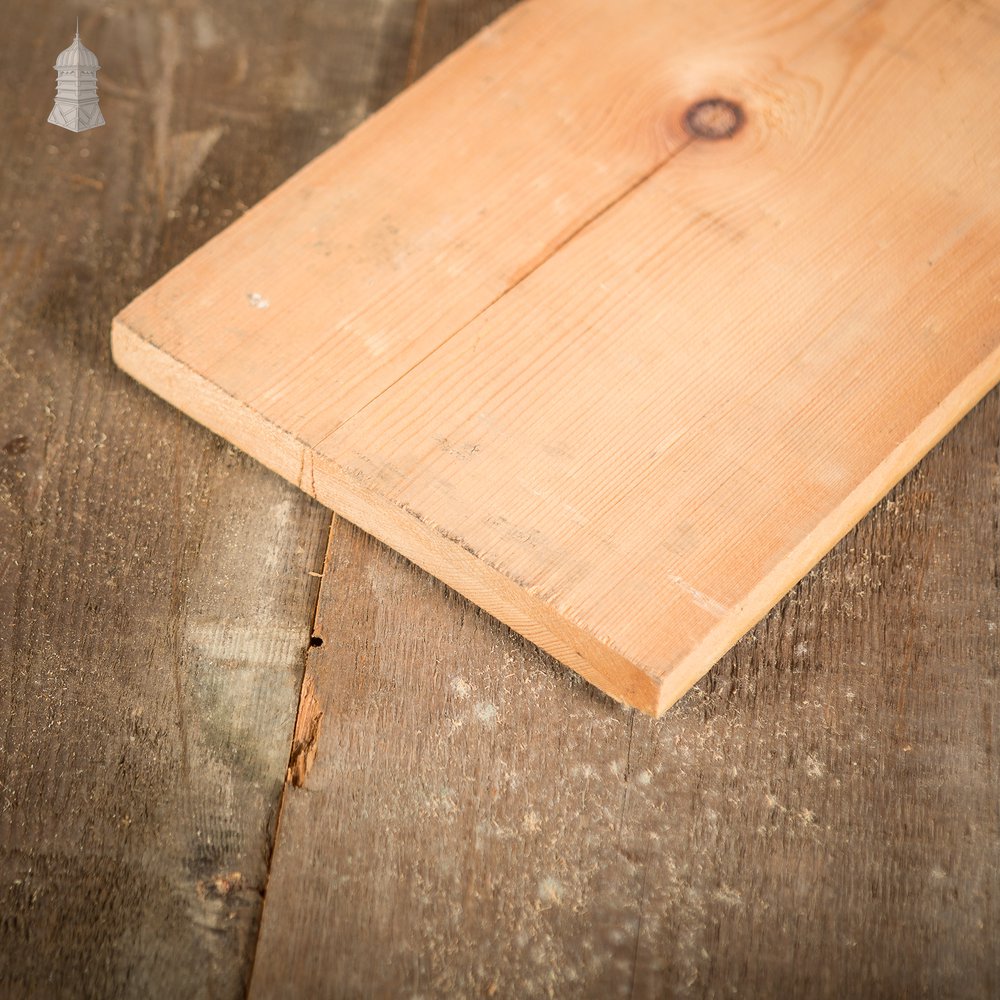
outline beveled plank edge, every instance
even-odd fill
[[[1000,346],[968,374],[921,422],[746,595],[745,599],[707,633],[701,642],[664,674],[629,659],[553,609],[440,528],[368,488],[323,455],[318,455],[301,441],[137,333],[118,316],[112,327],[112,354],[119,367],[172,404],[428,572],[580,674],[606,694],[652,715],[660,716],[695,684],[747,631],[755,626],[1000,380]]]
[[[118,367],[189,416],[227,440],[352,523],[371,534],[572,669],[608,695],[652,715],[661,714],[678,697],[664,698],[665,680],[602,643],[483,560],[459,540],[361,484],[324,455],[317,454],[297,438],[138,333],[119,315],[113,322],[111,335],[112,355]]]
[[[747,632],[766,616],[794,586],[798,583],[1000,382],[1000,348],[999,344],[949,392],[828,514],[759,581],[729,615],[719,620],[700,643],[678,662],[662,680],[658,710],[660,715],[682,696]]]

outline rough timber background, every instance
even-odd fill
[[[75,137],[45,124],[54,88],[53,57],[71,38],[76,9],[54,0],[3,1],[3,152],[0,189],[0,996],[31,997],[403,996],[995,996],[1000,988],[1000,858],[997,684],[1000,641],[1000,397],[996,391],[667,717],[657,722],[617,707],[492,620],[345,523],[335,523],[317,612],[329,514],[113,370],[106,341],[111,318],[136,293],[501,10],[504,2],[414,0],[113,2],[81,6],[81,36],[100,56],[105,129]],[[284,784],[305,661],[306,683],[293,757],[305,785]],[[313,617],[322,646],[308,650]]]

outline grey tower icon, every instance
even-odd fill
[[[96,74],[100,68],[97,56],[80,41],[78,21],[74,42],[58,56],[54,67],[57,73],[57,95],[48,122],[76,132],[80,132],[103,125],[105,121],[98,103]]]

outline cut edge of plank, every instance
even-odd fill
[[[870,473],[761,579],[732,612],[717,623],[696,646],[663,675],[647,670],[564,616],[530,592],[529,586],[511,579],[441,528],[365,487],[336,464],[141,335],[118,316],[112,326],[112,356],[119,367],[197,421],[228,440],[326,506],[391,547],[575,671],[610,696],[655,716],[662,715],[750,629],[754,627],[966,414],[1000,379],[1000,348],[996,349],[924,417]]]
[[[193,419],[229,441],[333,511],[375,537],[553,656],[610,696],[654,716],[662,713],[676,697],[664,699],[664,679],[653,675],[576,625],[436,526],[374,492],[367,490],[329,459],[313,451],[300,440],[136,332],[119,315],[112,323],[112,356],[118,367]]]
[[[758,623],[884,498],[1000,382],[1000,350],[999,346],[973,369],[918,423],[900,441],[842,501],[822,518],[812,530],[765,574],[734,610],[740,624],[738,629],[732,627],[732,617],[721,619],[699,644],[680,660],[663,679],[661,713],[683,696],[738,640]]]

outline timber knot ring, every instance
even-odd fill
[[[696,138],[714,140],[731,138],[744,125],[745,117],[742,108],[732,101],[719,97],[714,97],[702,100],[690,106],[684,116],[684,126],[689,135]]]

